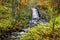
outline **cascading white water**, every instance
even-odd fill
[[[36,8],[32,8],[32,20],[31,18],[30,23],[37,24],[39,19],[39,17],[38,12]]]
[[[34,18],[39,19],[39,16],[36,8],[32,8],[32,19],[36,19]]]

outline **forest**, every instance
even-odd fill
[[[0,40],[60,40],[60,0],[0,0]]]

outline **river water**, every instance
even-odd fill
[[[28,31],[31,27],[32,26],[36,25],[42,21],[38,19],[41,17],[39,17],[38,12],[36,8],[32,8],[32,17],[30,21],[29,22],[28,27],[27,27],[21,30],[23,31],[19,32],[12,32],[12,35],[16,35],[19,36],[14,38],[14,36],[11,37],[10,40],[21,40],[19,38],[21,37],[18,37]],[[7,40],[7,39],[6,38],[6,40]]]

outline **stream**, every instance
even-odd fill
[[[15,36],[10,37],[10,39],[4,39],[7,40],[20,40],[20,35],[21,35],[28,31],[31,27],[40,23],[41,22],[45,22],[45,20],[41,20],[39,16],[38,12],[36,8],[32,8],[32,17],[30,21],[29,22],[28,27],[27,27],[21,30],[23,31],[19,32],[14,32],[10,33]]]

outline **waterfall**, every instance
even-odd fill
[[[32,8],[32,19],[39,19],[39,17],[38,12],[36,8]]]
[[[39,12],[38,12],[39,10],[36,8],[34,7],[30,9],[32,10],[32,17],[31,17],[31,20],[29,21],[29,24],[27,25],[26,28],[24,28],[19,32],[17,31],[17,32],[12,32],[11,34],[12,34],[12,36],[10,36],[12,39],[13,37],[19,37],[20,38],[20,35],[24,34],[25,32],[27,32],[31,27],[35,26],[36,24],[38,24],[38,23],[42,23],[42,25],[48,25],[46,23],[42,23],[42,22],[46,22],[46,20],[45,19],[42,19],[40,15],[42,15],[42,14],[39,14]],[[44,15],[42,17],[45,17]],[[19,39],[19,40],[21,40]],[[41,13],[41,12],[40,12]],[[15,38],[16,39],[16,38]],[[8,39],[9,40],[9,39]]]
[[[39,21],[39,16],[38,12],[36,8],[32,8],[31,11],[32,9],[32,17],[30,21],[29,22],[28,27],[24,28],[23,28],[21,32],[12,32],[12,35],[15,35],[13,34],[17,35],[21,35],[28,31],[30,28],[31,27],[39,23],[38,19]]]
[[[20,34],[21,35],[26,32],[30,29],[31,25],[34,25],[38,23],[39,17],[38,12],[36,8],[32,8],[32,17],[27,28],[21,29],[24,31],[18,32],[14,32],[11,34]],[[29,25],[30,25],[30,26],[29,27]]]
[[[36,8],[32,8],[32,17],[30,21],[30,24],[38,24],[39,17],[38,12]]]

